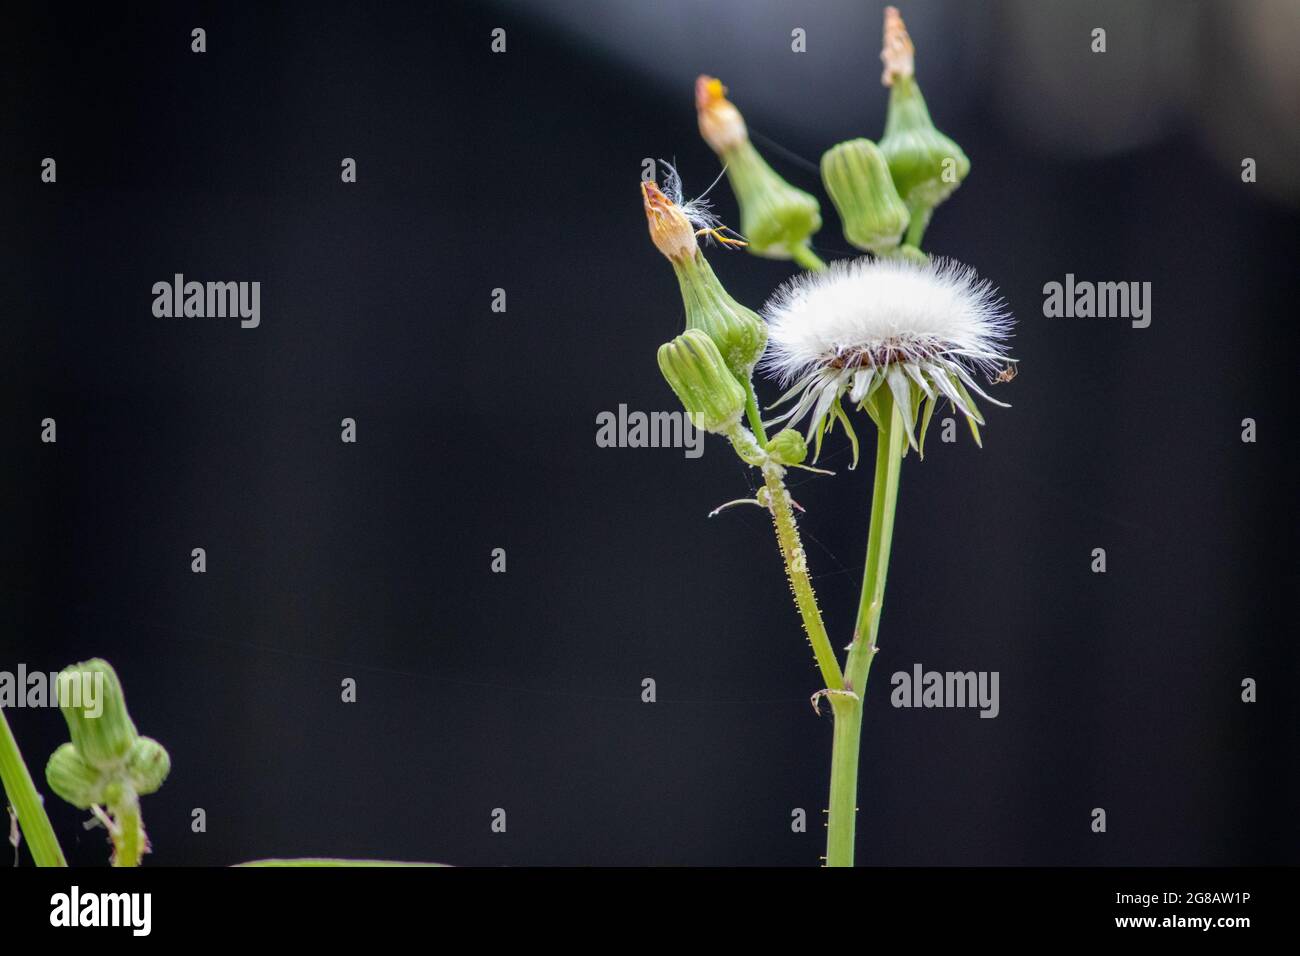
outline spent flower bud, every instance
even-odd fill
[[[891,88],[885,130],[879,146],[887,161],[898,192],[915,217],[920,213],[926,216],[955,190],[969,172],[971,162],[959,146],[935,127],[913,72],[912,44],[897,10],[890,6],[885,13],[884,47],[881,56],[886,68],[881,80]]]
[[[698,249],[695,228],[681,207],[659,189],[656,183],[649,181],[641,184],[644,205],[650,237],[658,250],[672,262],[693,256]]]
[[[764,351],[767,335],[766,325],[756,313],[742,305],[729,295],[713,271],[697,243],[689,209],[684,209],[653,182],[644,182],[641,187],[652,241],[671,263],[678,280],[686,313],[686,329],[701,329],[713,340],[732,374],[742,382],[749,380],[754,366]]]
[[[820,207],[815,197],[790,185],[772,169],[752,145],[742,115],[726,97],[726,89],[718,79],[703,75],[696,80],[696,102],[701,135],[722,161],[739,206],[741,217],[740,230],[749,244],[749,251],[766,258],[793,259],[795,250],[808,245],[810,237],[821,228]]]

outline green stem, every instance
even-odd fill
[[[823,622],[807,568],[806,560],[795,521],[789,494],[784,484],[780,467],[770,463],[762,469],[779,545],[792,591],[826,688],[830,690],[843,690],[844,679]]]
[[[826,263],[813,252],[809,245],[795,245],[791,251],[791,258],[803,268],[810,271],[824,271],[828,268]]]
[[[755,435],[760,447],[765,449],[767,445],[767,435],[762,420],[755,391],[753,387],[752,379],[745,379],[746,401],[745,411],[751,429]]]
[[[148,845],[142,820],[138,796],[133,787],[122,783],[119,790],[110,793],[109,811],[114,825],[110,831],[114,850],[111,866],[131,868],[139,866]]]
[[[882,390],[878,399],[879,418],[885,424],[879,431],[867,555],[858,613],[845,670],[845,685],[855,696],[842,695],[832,698],[836,719],[832,758],[831,789],[828,817],[827,866],[851,866],[853,862],[858,768],[863,698],[876,646],[892,540],[902,458],[907,446],[907,424],[892,397]]]
[[[831,697],[834,720],[830,790],[827,821],[827,841],[826,866],[852,867],[854,858],[859,746],[862,716],[862,701],[858,696],[838,695]]]
[[[923,235],[932,217],[933,206],[911,205],[909,208],[910,220],[904,243],[919,249]]]
[[[36,865],[42,867],[59,867],[67,864],[37,790],[20,752],[4,713],[0,709],[0,777],[7,799],[14,809]]]

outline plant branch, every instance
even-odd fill
[[[844,679],[826,630],[807,569],[806,559],[796,525],[790,497],[782,478],[782,469],[773,462],[762,467],[767,497],[787,575],[803,624],[826,688],[830,690],[843,690]]]

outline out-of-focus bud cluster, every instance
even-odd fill
[[[128,713],[121,685],[114,670],[106,661],[94,659],[66,668],[58,677],[59,706],[68,726],[71,741],[63,744],[54,752],[46,767],[46,779],[52,790],[63,799],[81,809],[109,802],[112,793],[126,785],[138,796],[153,793],[160,788],[170,769],[170,757],[161,744],[151,738],[139,735]]]

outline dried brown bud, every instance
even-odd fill
[[[884,15],[883,41],[881,59],[884,66],[882,77],[882,84],[887,87],[891,87],[896,79],[902,77],[912,77],[914,73],[914,47],[897,7],[890,6],[885,8]]]

